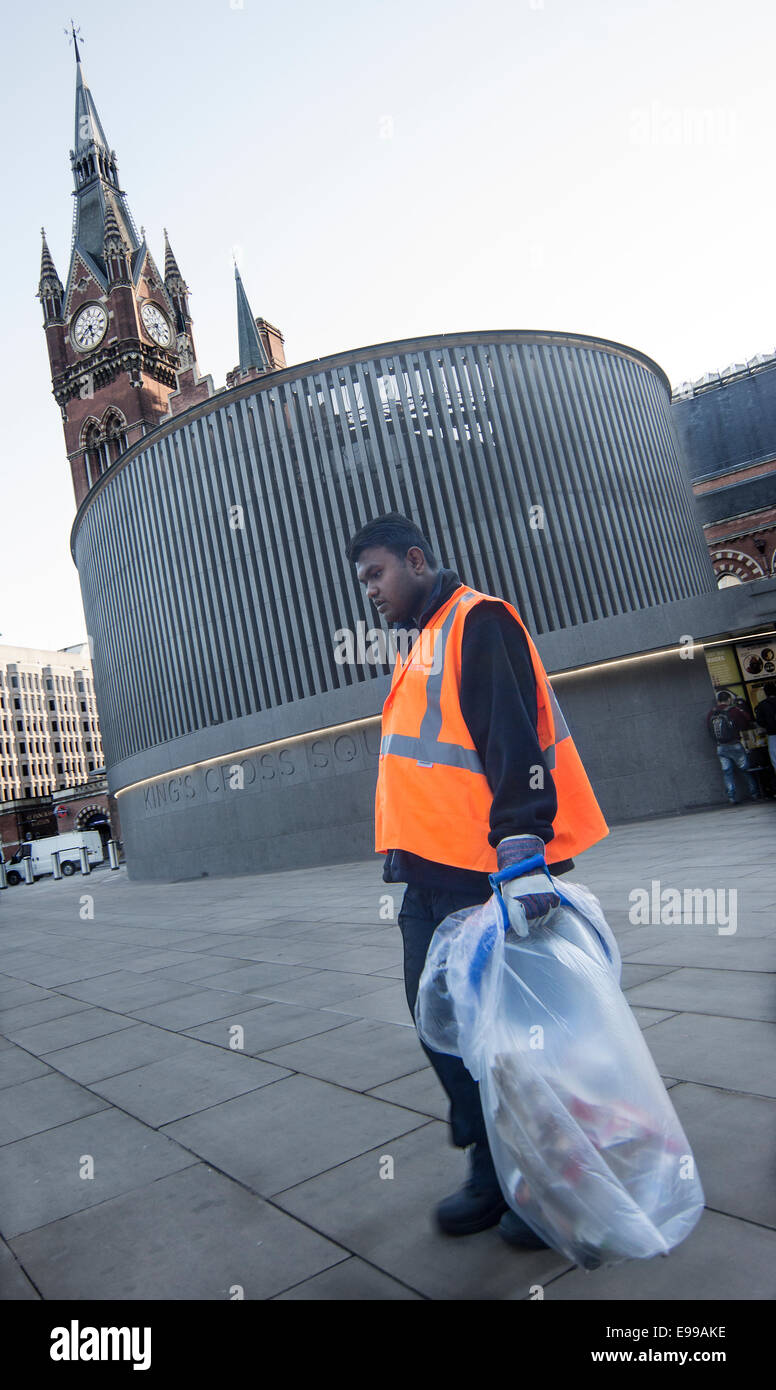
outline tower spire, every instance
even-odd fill
[[[242,372],[254,367],[261,371],[270,371],[270,363],[258,328],[252,313],[238,268],[235,261],[235,272],[237,304],[239,357],[239,367]]]
[[[58,275],[46,240],[45,229],[41,228],[42,241],[41,268],[38,293],[37,297],[42,301],[44,313],[44,323],[60,319],[64,289]]]
[[[175,310],[176,331],[178,338],[178,345],[182,363],[187,366],[195,362],[195,352],[191,316],[188,303],[188,287],[182,275],[170,244],[167,229],[164,228],[165,251],[164,266],[164,277],[165,287]]]
[[[76,51],[76,80],[74,146],[70,153],[76,203],[73,247],[84,254],[104,274],[103,249],[107,208],[112,203],[121,234],[131,254],[137,251],[141,244],[123,191],[120,187],[115,151],[110,148],[96,105],[84,75],[76,35],[73,29],[73,39]]]

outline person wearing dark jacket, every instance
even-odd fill
[[[726,690],[719,690],[715,704],[706,716],[707,731],[714,739],[721,767],[727,797],[729,804],[738,804],[736,794],[734,767],[738,767],[746,780],[751,801],[760,799],[760,793],[756,777],[748,770],[748,754],[740,740],[739,732],[752,727],[753,721],[748,713],[734,704],[732,694]]]
[[[466,612],[460,643],[460,674],[452,688],[489,790],[489,831],[485,850],[499,869],[545,853],[551,874],[565,873],[575,865],[570,855],[552,856],[551,847],[559,805],[551,763],[541,747],[538,730],[537,674],[525,630],[502,601],[467,589],[454,571],[438,566],[428,541],[411,520],[393,512],[368,524],[353,537],[346,551],[378,612],[411,647],[404,663],[407,668],[427,633],[442,640],[439,613],[453,615],[453,598],[475,600]],[[438,1053],[421,1043],[449,1098],[452,1143],[470,1151],[470,1177],[463,1188],[437,1205],[437,1223],[448,1235],[467,1234],[499,1224],[499,1233],[513,1246],[548,1248],[504,1201],[488,1144],[478,1087],[460,1058]],[[403,937],[405,992],[413,1018],[420,978],[434,930],[448,914],[484,903],[493,893],[486,868],[461,867],[461,853],[450,850],[450,863],[396,846],[386,852],[382,878],[388,883],[407,883],[398,921]],[[507,884],[529,919],[541,918],[560,903],[545,875],[534,872]],[[595,833],[578,842],[585,847],[608,832],[579,763],[585,786],[580,788],[580,804],[592,803]],[[440,803],[439,813],[449,827],[456,808]],[[429,694],[427,712],[442,698],[442,676],[433,699]],[[422,755],[406,773],[433,766]],[[451,750],[450,742],[429,746]],[[440,830],[439,848],[448,848]],[[381,764],[387,737],[381,739]],[[558,708],[559,721],[572,743]],[[451,755],[437,754],[444,763]]]

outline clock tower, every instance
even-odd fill
[[[110,465],[168,413],[168,398],[181,388],[180,378],[198,380],[187,288],[165,234],[165,275],[161,276],[146,244],[143,228],[139,236],[119,181],[115,153],[109,146],[92,96],[84,78],[77,40],[74,32],[76,67],[75,138],[70,156],[74,180],[73,238],[66,285],[61,284],[44,233],[38,296],[42,305],[55,399],[60,407],[77,505]]]

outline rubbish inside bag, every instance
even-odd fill
[[[587,1270],[668,1252],[690,1234],[703,1211],[704,1197],[691,1149],[638,1025],[620,987],[622,958],[597,899],[582,885],[552,879],[562,905],[541,919],[527,922],[524,938],[505,926],[497,895],[481,906],[450,915],[437,928],[429,948],[417,998],[416,1023],[421,1037],[431,1049],[460,1056],[478,1084],[490,1147],[505,1200],[547,1244]]]

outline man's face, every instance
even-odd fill
[[[368,598],[375,604],[381,616],[387,623],[406,622],[416,615],[416,607],[425,587],[423,576],[428,574],[423,553],[418,547],[411,548],[405,558],[400,558],[384,546],[373,546],[362,551],[356,564],[356,572],[359,582],[365,585]]]

